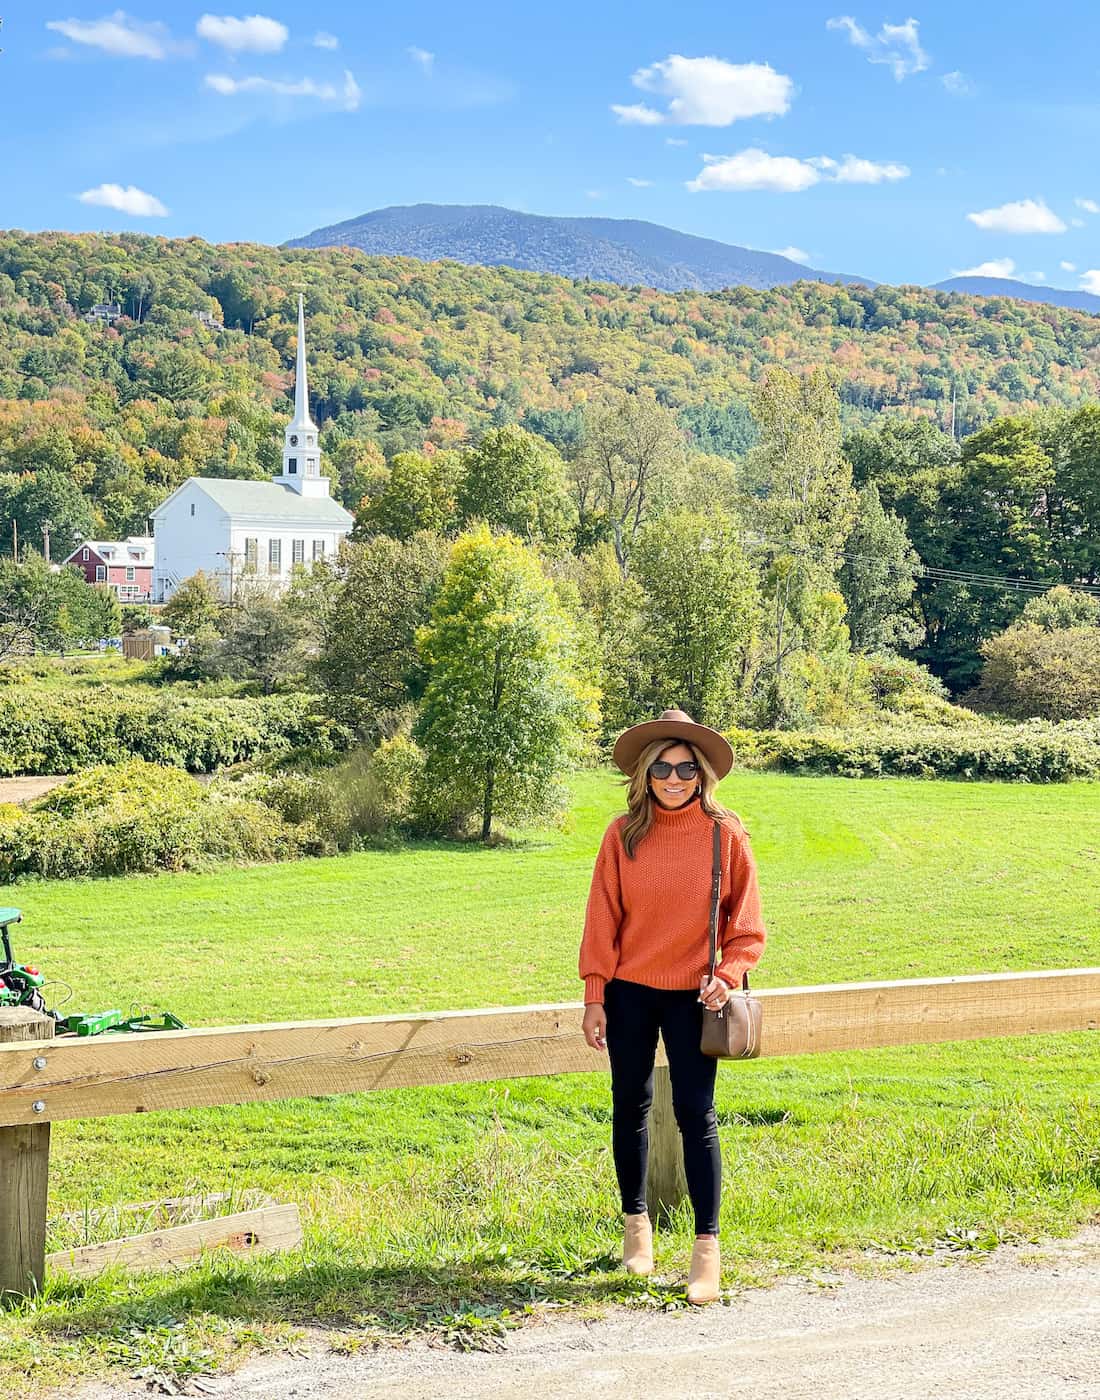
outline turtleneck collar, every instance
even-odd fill
[[[674,809],[662,807],[656,800],[651,803],[654,825],[664,828],[679,828],[708,823],[712,821],[703,810],[699,799],[697,795],[678,808]]]

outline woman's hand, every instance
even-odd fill
[[[717,1010],[724,1006],[731,996],[731,988],[725,981],[716,975],[708,981],[705,974],[701,980],[700,999],[708,1010]]]
[[[606,1027],[607,1019],[604,1004],[590,1003],[585,1008],[582,1027],[586,1042],[592,1048],[606,1051]]]

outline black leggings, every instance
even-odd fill
[[[685,1174],[695,1217],[695,1234],[718,1233],[721,1180],[721,1157],[713,1099],[718,1061],[700,1051],[703,1010],[697,989],[665,990],[612,977],[604,991],[613,1103],[613,1152],[624,1214],[646,1212],[646,1180],[648,1160],[648,1115],[653,1096],[653,1074],[658,1032],[662,1035],[669,1066],[674,1111],[683,1142]]]

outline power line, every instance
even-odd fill
[[[899,574],[907,573],[919,577],[923,576],[934,582],[947,582],[969,587],[998,589],[1003,591],[1041,595],[1058,585],[1091,596],[1100,596],[1100,584],[1066,584],[1060,580],[1015,579],[1008,576],[987,575],[969,571],[948,569],[921,563],[912,565],[887,564],[887,568]],[[810,550],[793,546],[789,542],[758,534],[746,534],[741,537],[749,542],[778,548],[794,554],[810,554]],[[878,556],[847,550],[838,550],[833,552],[846,560],[880,562]]]

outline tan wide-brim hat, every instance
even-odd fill
[[[717,730],[694,722],[687,713],[679,709],[665,709],[658,719],[637,724],[623,731],[616,740],[613,751],[613,759],[622,772],[632,776],[642,750],[652,741],[663,738],[684,740],[703,752],[719,778],[725,777],[733,766],[733,752],[729,743]]]

